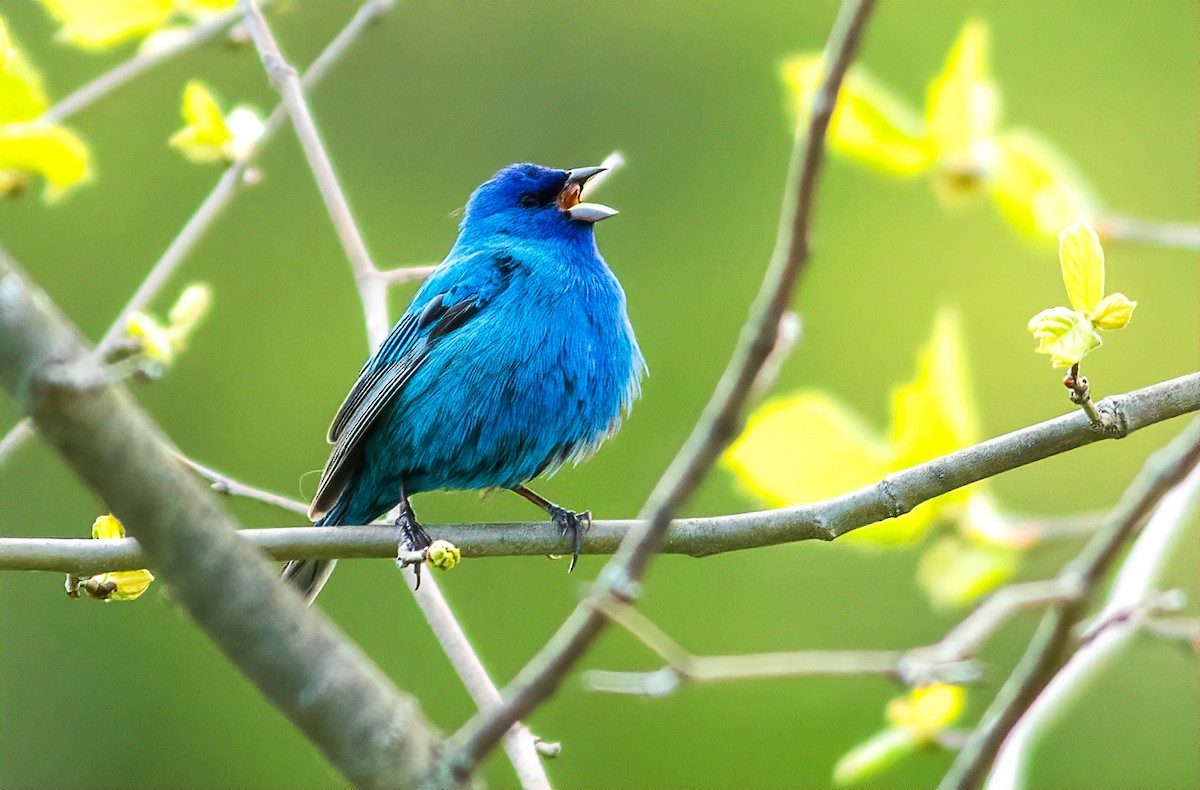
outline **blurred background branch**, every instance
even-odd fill
[[[1159,222],[1124,216],[1106,214],[1096,218],[1095,223],[1097,231],[1102,238],[1143,243],[1162,247],[1189,250],[1200,250],[1200,225],[1189,223],[1179,223]]]
[[[1193,463],[1193,468],[1186,478],[1162,496],[1116,575],[1107,599],[1080,638],[1078,649],[1049,682],[1008,734],[996,756],[986,784],[994,790],[1011,790],[1028,785],[1027,772],[1034,751],[1054,722],[1075,700],[1084,687],[1093,682],[1106,666],[1131,640],[1164,603],[1159,581],[1164,568],[1178,547],[1185,529],[1194,523],[1196,501],[1200,491],[1200,470]],[[1182,597],[1181,591],[1172,591],[1168,599]]]
[[[1124,547],[1162,500],[1200,461],[1200,419],[1193,419],[1189,426],[1168,445],[1151,456],[1142,471],[1130,485],[1100,531],[1095,534],[1082,551],[1059,575],[1060,579],[1077,583],[1082,593],[1076,598],[1058,605],[1047,614],[1026,653],[962,748],[940,786],[965,790],[980,786],[1005,739],[1058,673],[1070,655],[1079,649],[1079,643],[1072,644],[1071,632],[1082,621],[1089,598]]]

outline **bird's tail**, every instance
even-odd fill
[[[306,559],[289,561],[281,571],[281,578],[296,587],[303,596],[307,605],[311,605],[329,578],[336,564],[336,559]],[[314,527],[332,527],[342,524],[345,507],[341,499],[320,519],[314,523]]]

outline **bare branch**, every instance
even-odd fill
[[[274,571],[236,535],[235,524],[172,456],[159,431],[124,391],[111,384],[73,328],[53,310],[48,295],[32,290],[7,260],[0,259],[0,382],[36,421],[40,433],[139,539],[153,567],[168,582],[175,597],[237,667],[357,786],[392,787],[412,785],[425,772],[433,756],[434,739],[414,699],[402,693],[327,621],[279,583]]]
[[[905,650],[822,651],[781,652],[727,656],[696,656],[684,650],[647,618],[628,605],[603,603],[603,612],[667,662],[665,667],[649,672],[590,671],[584,679],[595,691],[664,697],[684,682],[704,682],[818,675],[888,675],[909,684],[948,683],[962,684],[977,681],[982,671],[972,658],[981,646],[1012,617],[1028,609],[1073,599],[1079,595],[1078,584],[1057,579],[1013,585],[999,590],[946,635],[939,643]]]
[[[1160,222],[1113,215],[1106,215],[1095,218],[1094,225],[1100,238],[1142,243],[1162,247],[1189,250],[1200,250],[1200,225],[1188,223],[1178,223]]]
[[[371,259],[316,127],[297,70],[285,60],[262,14],[254,0],[239,0],[239,7],[272,84],[280,92],[337,234],[353,270],[368,325],[368,333],[379,343],[388,331],[386,284],[376,276],[378,271]]]
[[[507,687],[502,708],[474,717],[451,740],[432,780],[438,784],[461,784],[512,723],[527,715],[549,696],[606,625],[606,620],[595,605],[611,597],[626,601],[636,596],[636,587],[653,554],[661,547],[674,513],[706,475],[726,444],[736,435],[741,409],[774,343],[777,326],[792,297],[793,288],[808,258],[808,233],[819,166],[823,157],[825,134],[841,84],[874,4],[873,0],[846,0],[840,9],[827,45],[827,72],[818,91],[804,135],[799,136],[794,149],[776,249],[762,287],[743,330],[731,362],[693,432],[660,481],[643,510],[645,521],[630,532],[581,604],[546,645]]]
[[[672,520],[661,550],[666,553],[702,556],[806,540],[832,540],[854,530],[907,512],[921,503],[955,489],[1104,439],[1122,437],[1148,426],[1200,409],[1200,372],[1103,400],[1098,406],[1121,428],[1121,433],[1097,432],[1082,411],[1072,412],[892,474],[879,482],[829,500],[793,507],[724,516]],[[361,526],[324,530],[299,527],[246,530],[243,535],[274,559],[393,558],[399,534],[392,526]],[[0,538],[0,570],[37,570],[84,573],[143,567],[144,559],[133,540],[99,542],[84,540]],[[499,524],[454,524],[427,527],[431,535],[457,544],[465,557],[569,554],[569,543],[546,521]],[[631,531],[647,522],[632,520],[597,520],[583,537],[583,554],[613,554]],[[245,493],[259,500],[281,499],[277,504],[293,511],[304,505],[251,487],[210,470],[210,479],[228,481],[232,493]]]
[[[212,469],[176,451],[175,456],[196,473],[210,482],[210,488],[217,493],[252,499],[279,508],[303,515],[307,515],[307,505],[298,501],[243,484]]]
[[[892,474],[877,483],[825,501],[779,509],[672,521],[660,551],[697,557],[803,540],[832,540],[856,529],[893,517],[955,489],[1103,439],[1116,438],[1200,408],[1200,372],[1100,401],[1114,424],[1124,426],[1121,433],[1097,432],[1083,412],[1072,412]],[[0,570],[50,570],[77,574],[143,567],[145,561],[134,540],[81,540],[0,538]],[[334,529],[295,527],[248,529],[241,534],[275,559],[394,557],[399,533],[391,526],[365,526]],[[461,547],[463,557],[540,556],[570,552],[568,542],[546,520],[511,523],[476,523],[427,527],[430,534]],[[645,526],[643,521],[595,521],[583,538],[583,554],[611,555],[634,528]],[[304,504],[242,484],[209,469],[208,479],[221,481],[235,492],[298,511]]]
[[[424,279],[430,275],[436,269],[436,265],[413,265],[389,270],[377,271],[374,276],[390,285],[404,284]]]
[[[245,176],[265,146],[287,119],[287,112],[279,104],[267,118],[262,134],[246,158],[229,166],[209,194],[173,240],[106,331],[96,347],[97,358],[101,358],[125,336],[128,320],[134,312],[144,309],[176,272],[195,246],[246,182]],[[325,49],[304,74],[304,87],[309,88],[315,86],[358,38],[365,29],[394,4],[394,0],[368,0],[339,34]],[[31,435],[32,423],[26,418],[13,427],[0,441],[0,464]]]
[[[978,787],[1006,737],[1061,667],[1073,629],[1081,619],[1086,601],[1124,546],[1171,488],[1186,476],[1200,459],[1200,421],[1198,417],[1170,445],[1152,455],[1102,527],[1079,555],[1060,574],[1060,579],[1077,579],[1082,594],[1077,599],[1055,607],[1044,618],[1029,648],[964,746],[939,787],[946,788],[973,788]]]
[[[1095,676],[1129,641],[1146,615],[1163,606],[1163,594],[1157,592],[1158,579],[1185,529],[1196,522],[1189,519],[1200,491],[1200,469],[1194,469],[1186,479],[1163,497],[1121,567],[1105,604],[1096,618],[1097,623],[1082,636],[1080,648],[1049,683],[1009,733],[997,755],[987,785],[998,790],[1027,785],[1023,778],[1031,749],[1042,737],[1052,715],[1068,706],[1074,694]],[[1179,595],[1174,595],[1174,604],[1179,604]]]

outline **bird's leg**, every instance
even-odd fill
[[[423,528],[417,521],[407,495],[402,485],[399,512],[393,525],[399,528],[401,533],[398,547],[397,566],[402,569],[411,564],[414,568],[414,574],[416,579],[415,590],[420,588],[422,562],[410,560],[399,555],[404,551],[422,551],[430,546],[431,540]]]
[[[572,542],[572,557],[569,567],[569,573],[574,568],[581,550],[583,533],[591,526],[592,516],[590,511],[585,511],[578,513],[563,508],[539,495],[523,485],[518,485],[511,490],[546,512],[550,517],[552,522],[559,530],[561,535],[566,536],[570,534]]]

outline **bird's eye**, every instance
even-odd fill
[[[519,205],[523,207],[533,207],[539,204],[538,196],[534,193],[528,192],[520,195],[518,199]]]

